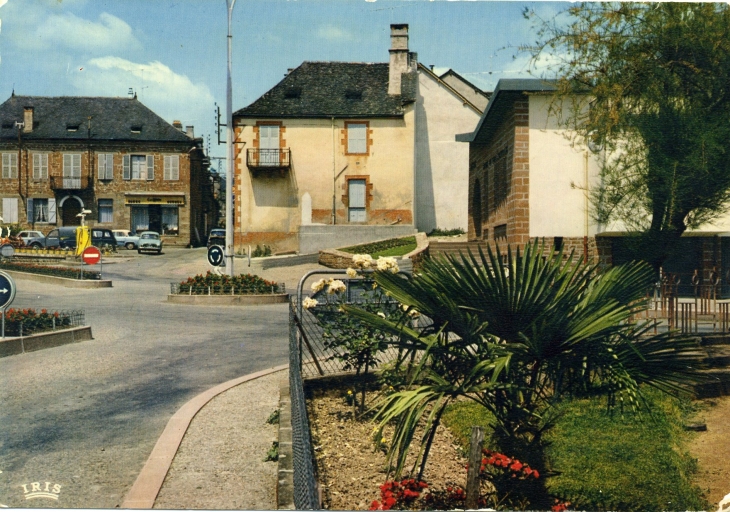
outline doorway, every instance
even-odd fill
[[[82,209],[82,204],[76,197],[68,196],[63,201],[61,206],[62,212],[62,226],[76,226],[80,225],[80,217],[78,217]]]

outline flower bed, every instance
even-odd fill
[[[199,274],[177,284],[173,284],[172,294],[195,295],[247,295],[256,294],[263,295],[285,293],[285,287],[283,283],[278,283],[264,279],[256,275],[250,274],[241,274],[236,276],[220,275],[208,271],[205,275]]]
[[[70,327],[72,324],[72,313],[60,312],[56,311],[51,313],[44,309],[39,312],[31,308],[18,309],[11,308],[5,311],[5,335],[10,337],[19,336],[25,336],[37,333],[53,330],[64,327]]]
[[[72,279],[80,279],[80,273],[78,268],[41,265],[30,263],[25,263],[10,261],[2,261],[0,264],[0,270],[7,270],[32,273]],[[83,279],[89,280],[100,279],[100,272],[83,271]]]
[[[374,257],[381,256],[400,256],[409,253],[417,247],[416,236],[410,236],[408,237],[391,239],[349,247],[341,248],[340,250],[347,253],[360,254],[369,254]]]

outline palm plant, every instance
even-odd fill
[[[384,398],[377,406],[379,426],[395,421],[395,431],[388,458],[397,478],[402,474],[409,449],[419,426],[424,427],[412,473],[420,464],[419,479],[423,474],[431,442],[447,404],[461,396],[482,404],[495,417],[493,440],[499,450],[525,461],[545,475],[550,475],[545,453],[544,433],[555,423],[558,402],[562,396],[587,391],[604,393],[612,400],[620,394],[639,405],[641,384],[646,384],[675,395],[689,390],[699,375],[695,341],[665,333],[649,336],[651,324],[632,321],[647,307],[646,292],[655,279],[651,268],[643,263],[633,263],[602,270],[570,255],[566,260],[561,251],[549,251],[537,241],[525,247],[524,253],[507,249],[505,264],[500,250],[426,260],[418,276],[410,279],[383,272],[375,273],[376,282],[394,299],[432,319],[432,325],[419,331],[404,321],[394,322],[350,306],[347,311],[375,327],[399,334],[397,342],[403,361],[413,361],[409,386]],[[532,506],[550,506],[542,478],[530,492]]]

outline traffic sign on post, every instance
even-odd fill
[[[5,309],[14,299],[16,291],[14,280],[7,273],[0,271],[0,309]]]
[[[95,265],[101,261],[101,253],[99,249],[93,246],[90,246],[84,250],[82,254],[82,261],[88,265]]]
[[[223,249],[219,246],[214,245],[209,247],[207,255],[208,261],[212,266],[219,266],[224,263],[224,258]]]

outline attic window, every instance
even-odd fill
[[[78,131],[80,125],[78,124],[68,124],[66,128],[68,132],[74,132]]]
[[[142,129],[142,127],[138,125],[134,125],[130,127],[132,133],[136,133],[137,134],[141,133]]]
[[[346,89],[345,94],[346,99],[353,100],[361,100],[362,98],[362,91],[360,90],[347,90]]]
[[[301,88],[290,88],[285,91],[284,96],[287,99],[296,99],[301,97]]]

